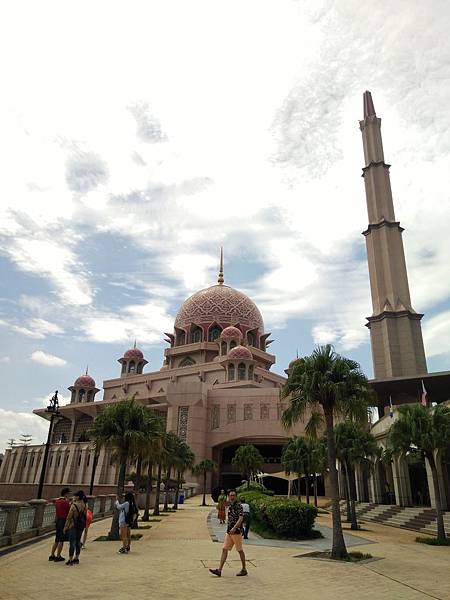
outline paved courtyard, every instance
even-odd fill
[[[82,552],[80,566],[67,567],[64,563],[55,564],[47,561],[51,540],[40,542],[0,558],[0,600],[40,600],[61,597],[78,597],[84,600],[110,599],[117,600],[138,600],[155,596],[160,599],[228,599],[233,596],[260,599],[261,595],[286,600],[308,597],[323,600],[343,598],[353,600],[411,600],[431,598],[442,600],[450,600],[450,549],[415,544],[414,539],[417,534],[372,523],[363,525],[366,530],[348,537],[349,543],[359,542],[357,549],[383,559],[362,565],[331,562],[297,557],[312,550],[318,542],[323,546],[324,539],[307,545],[276,547],[262,543],[255,535],[246,547],[249,575],[246,579],[234,577],[240,565],[237,555],[233,552],[220,580],[209,574],[208,567],[217,566],[221,545],[212,542],[206,521],[212,507],[201,508],[199,497],[189,500],[178,513],[163,517],[160,523],[153,522],[151,529],[141,530],[143,538],[134,544],[131,555],[123,556],[116,553],[119,544],[107,542],[93,542],[93,538],[108,531],[109,519],[93,524],[86,550]],[[330,517],[319,516],[318,523],[327,538]]]

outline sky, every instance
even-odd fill
[[[295,354],[309,354],[316,344],[333,343],[337,351],[357,360],[370,378],[373,373],[366,317],[372,313],[363,231],[368,223],[361,169],[364,165],[358,120],[362,118],[362,93],[371,90],[382,128],[386,160],[390,165],[397,220],[401,220],[414,309],[426,313],[422,322],[429,371],[447,370],[450,366],[450,183],[450,5],[444,0],[363,3],[358,0],[277,0],[107,1],[25,2],[18,0],[0,7],[0,45],[2,84],[0,99],[0,366],[0,451],[10,439],[29,432],[37,443],[46,438],[47,423],[30,412],[44,405],[56,388],[67,403],[68,387],[87,367],[101,389],[103,380],[120,375],[117,360],[136,340],[149,362],[147,371],[161,368],[165,331],[171,331],[178,307],[192,292],[216,283],[220,245],[224,246],[226,283],[247,293],[256,302],[274,341],[269,349],[278,357],[274,370],[281,374]]]

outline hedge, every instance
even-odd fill
[[[318,512],[316,507],[299,501],[294,499],[283,499],[271,497],[258,492],[251,491],[239,494],[239,500],[244,499],[250,506],[252,518],[263,523],[267,527],[282,537],[298,538],[313,537],[313,532],[314,522]]]

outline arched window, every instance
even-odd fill
[[[238,380],[245,380],[246,378],[246,365],[243,363],[239,363],[238,368]]]
[[[221,333],[221,329],[217,326],[213,326],[209,331],[208,339],[210,342],[214,342],[215,341],[219,338]]]
[[[176,338],[176,346],[186,345],[186,334],[183,330],[182,332],[178,332]]]
[[[249,368],[248,375],[250,380],[253,380],[254,373],[254,369],[253,365],[250,365]]]
[[[126,372],[126,364],[124,361],[122,364],[121,374],[127,373]]]
[[[129,366],[128,372],[131,373],[135,373],[135,363],[134,361],[130,361]]]
[[[142,374],[143,367],[143,363],[138,363],[136,372],[138,373],[136,374]]]
[[[253,346],[255,346],[255,337],[253,333],[251,332],[250,331],[247,335],[247,337],[248,345]]]
[[[235,368],[234,364],[230,363],[228,367],[228,380],[230,381],[234,381],[235,377]]]
[[[234,340],[230,342],[230,349],[234,348],[237,344],[236,343]]]
[[[227,353],[227,346],[226,342],[222,342],[221,345],[221,353],[222,355],[226,355]]]
[[[79,395],[78,396],[79,402],[83,402],[85,396],[85,392],[86,393],[84,389],[80,389],[79,391]]]
[[[195,362],[190,356],[186,357],[180,362],[179,367],[184,367],[191,366],[195,364]]]
[[[202,332],[201,328],[197,327],[196,326],[193,330],[192,328],[191,337],[191,342],[194,343],[201,342],[202,340]]]

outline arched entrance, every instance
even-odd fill
[[[406,459],[407,461],[411,491],[411,497],[413,505],[418,506],[431,506],[430,497],[428,485],[428,481],[424,458],[420,452],[414,452],[412,451],[407,453]]]

